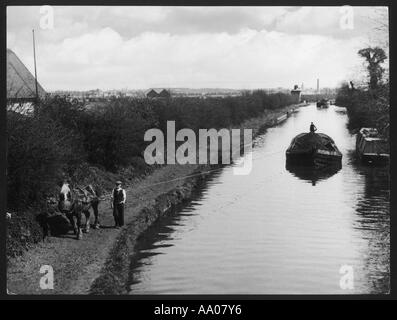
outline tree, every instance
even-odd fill
[[[70,132],[46,115],[40,115],[28,116],[12,111],[8,111],[7,116],[8,145],[7,148],[8,155],[7,180],[7,192],[8,208],[13,209],[24,208],[36,203],[44,198],[45,194],[50,193],[61,177],[61,175],[65,168],[67,160],[74,157],[72,137]]]
[[[358,53],[361,57],[365,58],[367,63],[367,69],[369,73],[369,88],[373,90],[377,89],[379,84],[382,79],[383,74],[385,70],[381,65],[387,58],[386,54],[382,48],[378,47],[370,47],[359,50]]]

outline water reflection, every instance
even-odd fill
[[[377,167],[372,167],[360,165],[356,167],[356,172],[364,177],[365,181],[364,196],[359,199],[356,206],[357,218],[355,227],[367,240],[367,246],[364,253],[366,258],[364,266],[371,288],[371,292],[375,293],[379,292],[386,293],[390,292],[390,191],[389,166]]]
[[[226,167],[211,177],[190,204],[158,222],[138,242],[130,271],[130,292],[142,294],[233,294],[237,293],[264,294],[289,294],[303,293],[312,294],[385,293],[389,292],[390,239],[389,168],[366,167],[357,162],[355,156],[355,137],[346,129],[347,117],[333,106],[319,111],[314,105],[303,108],[280,125],[269,129],[256,140],[253,151],[253,170],[249,176],[234,176],[232,167]],[[307,129],[312,120],[321,131],[330,135],[343,153],[342,167],[321,169],[285,167],[285,151],[293,137]],[[346,291],[339,288],[341,265],[351,265],[354,269],[354,290]]]
[[[209,184],[213,182],[219,174],[218,172],[214,172],[206,180],[201,182],[200,188],[194,191],[189,202],[175,206],[168,215],[162,216],[149,227],[139,238],[134,249],[134,255],[132,255],[130,262],[130,270],[128,283],[130,287],[130,291],[133,292],[135,285],[143,281],[141,271],[150,266],[154,263],[153,257],[164,254],[164,252],[160,249],[174,247],[173,240],[178,239],[177,231],[177,227],[185,227],[184,221],[195,215],[193,212],[195,208],[199,207],[205,196]]]
[[[296,177],[300,179],[310,183],[314,186],[316,185],[318,181],[325,180],[331,177],[340,171],[341,167],[341,164],[334,165],[321,168],[312,167],[308,166],[301,166],[293,165],[286,163],[286,170]]]

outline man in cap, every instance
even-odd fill
[[[113,209],[113,214],[115,221],[115,227],[118,228],[123,226],[124,224],[124,207],[126,199],[126,194],[125,190],[121,188],[122,182],[120,181],[116,181],[116,187],[113,189],[111,197],[111,206]]]
[[[311,122],[310,128],[310,132],[312,133],[316,133],[314,132],[317,131],[317,129],[313,122]]]

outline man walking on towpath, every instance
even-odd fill
[[[111,206],[113,209],[113,214],[115,222],[115,227],[118,228],[123,226],[124,224],[124,207],[126,199],[126,194],[125,190],[121,188],[122,181],[116,181],[116,187],[113,189],[111,197]]]
[[[314,125],[312,121],[310,127],[310,132],[312,133],[316,133],[314,132],[318,130],[317,129],[315,125]]]

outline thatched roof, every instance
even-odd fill
[[[35,83],[35,78],[23,63],[11,49],[7,49],[7,100],[22,101],[31,101],[35,100],[36,96]],[[38,82],[38,91],[39,97],[44,97],[46,93]]]

